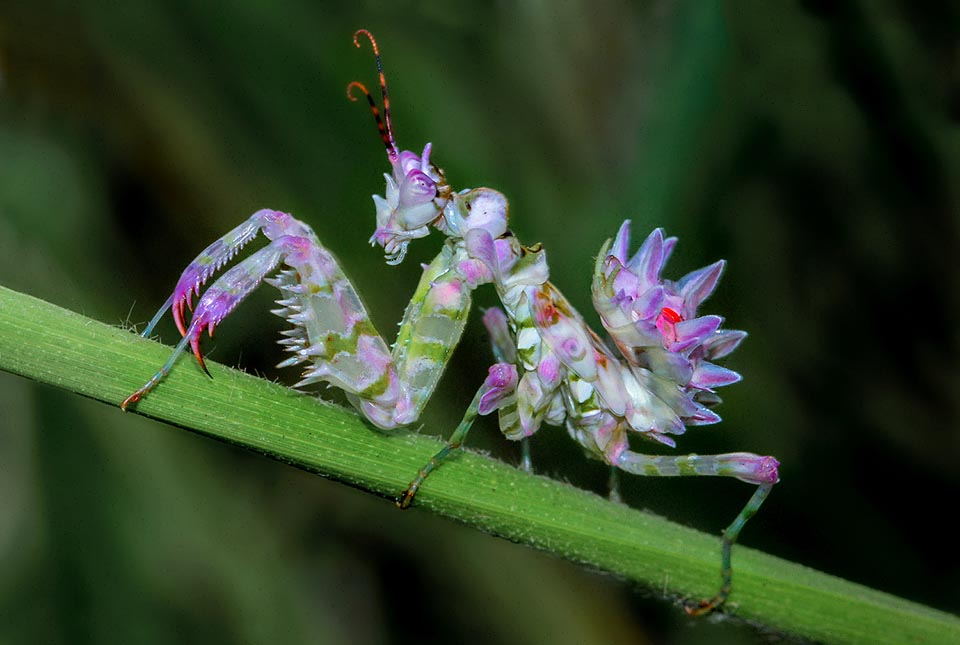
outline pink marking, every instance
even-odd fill
[[[395,165],[399,168],[398,180],[402,181],[402,178],[408,174],[412,170],[421,170],[423,165],[420,157],[411,151],[401,151]]]
[[[733,453],[718,456],[718,460],[729,469],[731,475],[743,481],[759,484],[768,483],[775,483],[779,482],[778,468],[780,464],[777,459],[771,456],[761,456],[750,453]]]
[[[385,227],[378,227],[373,235],[373,240],[382,247],[385,247],[388,242],[393,238],[393,234],[390,230]]]
[[[503,310],[498,307],[492,307],[484,312],[483,317],[483,322],[489,333],[495,336],[502,334],[508,333],[508,324],[506,316]]]
[[[559,359],[554,353],[549,353],[541,359],[537,367],[538,374],[542,382],[548,387],[559,382],[560,374],[560,368],[561,364]]]
[[[365,311],[357,309],[358,303],[356,299],[356,294],[350,290],[350,285],[345,285],[342,283],[335,283],[334,288],[335,296],[339,306],[344,322],[344,334],[348,336],[352,334],[354,326],[358,323],[366,319]]]
[[[603,267],[607,281],[613,276],[612,286],[612,290],[616,292],[623,292],[631,301],[641,293],[641,287],[639,279],[637,275],[619,261],[616,257],[608,256]]]
[[[457,266],[457,270],[468,284],[475,287],[481,284],[490,283],[493,279],[493,274],[483,261],[473,259],[461,261]]]
[[[515,263],[518,258],[517,254],[509,239],[505,238],[496,238],[494,242],[495,249],[498,266],[502,273],[506,273]]]
[[[358,340],[357,345],[357,356],[359,360],[379,372],[384,372],[391,363],[390,355],[386,352],[382,342],[378,337],[367,335],[361,335]]]
[[[430,166],[430,157],[432,150],[432,143],[427,143],[424,148],[422,153],[421,160],[421,170],[426,172]]]
[[[497,409],[502,402],[515,390],[518,378],[516,366],[505,363],[496,363],[489,368],[488,375],[480,389],[481,394],[478,406],[478,410],[481,415],[485,415]]]
[[[448,281],[446,282],[435,282],[431,283],[432,288],[431,293],[431,297],[439,309],[458,309],[462,299],[462,287],[459,281]]]
[[[630,238],[630,220],[625,220],[618,231],[612,246],[609,251],[609,255],[624,263],[627,261]]]
[[[262,215],[264,222],[262,226],[262,230],[267,238],[272,240],[289,233],[289,229],[292,222],[297,221],[289,214],[284,212],[267,209],[263,209],[254,215]]]
[[[611,415],[605,415],[603,424],[598,426],[595,431],[595,438],[598,448],[603,452],[605,461],[612,465],[617,466],[622,455],[629,450],[629,442],[626,434],[621,427],[620,421]]]
[[[538,289],[535,295],[535,301],[534,312],[537,325],[541,327],[547,327],[557,323],[559,318],[559,313],[549,298],[543,291]]]
[[[579,359],[583,357],[585,353],[585,349],[576,338],[565,338],[561,343],[561,349],[566,355],[575,359]]]
[[[656,326],[663,336],[664,340],[664,346],[668,349],[677,341],[678,337],[675,325],[684,319],[674,310],[665,306],[661,311],[656,320]]]

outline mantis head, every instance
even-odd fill
[[[354,44],[360,48],[359,35],[365,35],[372,44],[376,60],[383,103],[383,116],[370,93],[362,83],[355,81],[348,84],[347,93],[349,100],[357,100],[352,92],[354,88],[360,90],[366,98],[376,121],[392,170],[391,174],[386,174],[386,196],[375,195],[377,227],[370,240],[371,244],[379,244],[384,250],[387,263],[393,266],[403,261],[410,240],[428,236],[429,225],[438,223],[452,192],[443,176],[443,172],[430,161],[431,143],[426,145],[421,154],[410,151],[400,151],[396,145],[391,124],[388,92],[378,47],[370,31],[362,29],[354,34]]]

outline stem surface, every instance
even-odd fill
[[[529,474],[484,456],[465,452],[439,469],[419,491],[415,504],[489,533],[607,571],[675,598],[694,599],[712,596],[719,583],[720,539],[609,501],[564,483]],[[136,405],[135,412],[218,440],[229,442],[393,500],[443,444],[434,438],[406,433],[391,437],[375,431],[353,412],[295,392],[281,386],[208,361],[213,381],[184,359],[156,389]],[[804,567],[739,545],[734,550],[734,589],[726,609],[747,620],[820,641],[858,643],[960,643],[960,618]],[[169,357],[171,348],[0,286],[0,369],[117,406]]]

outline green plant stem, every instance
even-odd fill
[[[719,582],[720,539],[614,503],[563,483],[529,474],[481,455],[465,453],[438,469],[419,492],[415,505],[452,518],[478,529],[610,572],[673,597],[694,599],[712,596]],[[405,433],[390,436],[374,431],[353,412],[302,395],[281,386],[210,362],[213,381],[184,359],[163,383],[136,406],[136,413],[268,455],[273,458],[391,499],[406,487],[415,472],[442,446],[436,439]],[[960,642],[960,618],[874,590],[738,545],[734,552],[734,590],[727,611],[778,630],[829,642],[896,643]],[[0,368],[116,406],[147,379],[169,356],[170,348],[0,286]]]

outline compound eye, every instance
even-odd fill
[[[427,175],[421,171],[417,170],[412,170],[405,177],[400,188],[400,207],[402,208],[419,205],[433,200],[438,192],[436,183]]]

